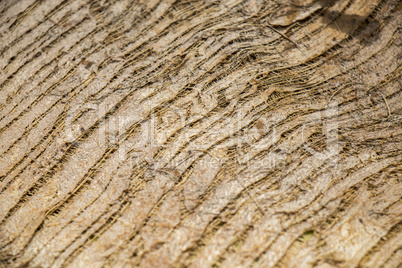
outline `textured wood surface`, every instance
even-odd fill
[[[402,267],[402,2],[397,0],[289,0],[285,1],[241,0],[213,1],[173,0],[64,0],[1,0],[0,9],[0,267],[368,267]]]

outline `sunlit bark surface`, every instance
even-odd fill
[[[100,1],[70,0],[1,0],[0,5],[0,267],[364,267],[401,267],[402,245],[402,2],[398,0],[247,0],[104,0]]]

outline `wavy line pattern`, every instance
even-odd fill
[[[144,1],[120,0],[92,1],[6,1],[0,2],[0,210],[0,267],[333,267],[399,267],[402,243],[402,181],[402,3],[397,0],[313,0],[309,1],[233,0],[222,1],[166,0]]]

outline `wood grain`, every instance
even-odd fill
[[[109,0],[95,1],[73,0],[2,0],[0,7],[0,267],[402,267],[402,2],[394,0],[282,1],[246,0],[205,1],[183,0]]]

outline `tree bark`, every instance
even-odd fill
[[[398,0],[318,0],[302,1],[246,0],[205,1],[183,0],[109,0],[95,1],[73,0],[2,0],[0,7],[0,267],[391,267],[402,267],[402,2]]]

